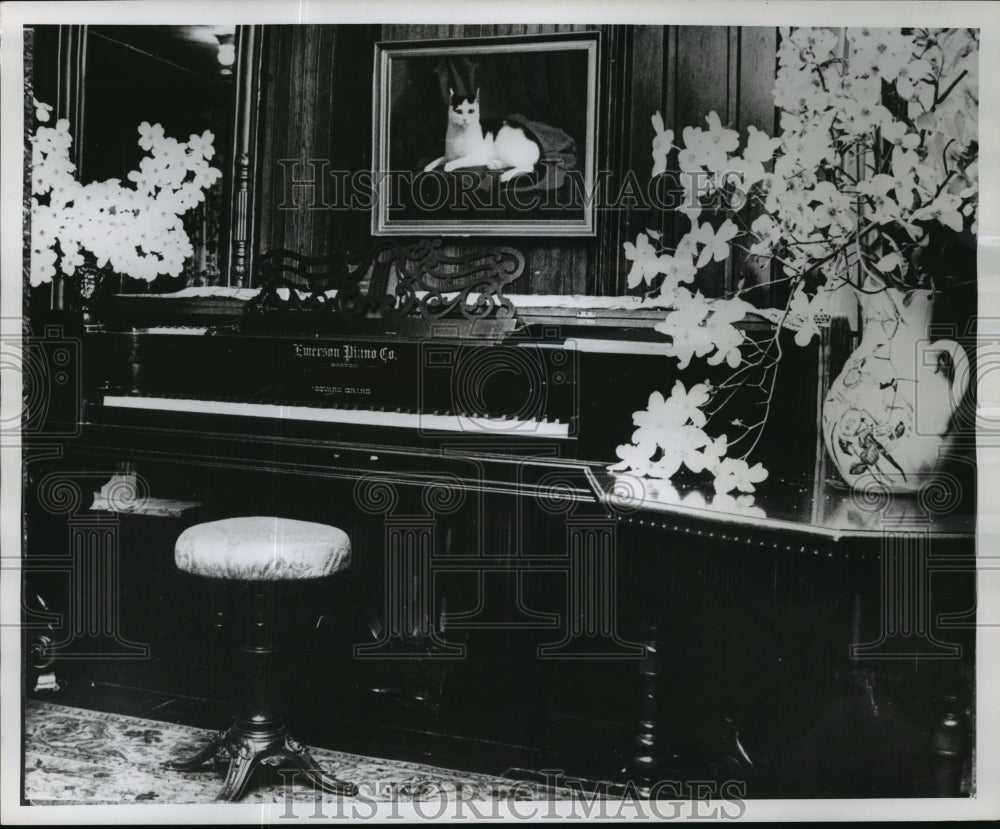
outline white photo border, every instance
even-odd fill
[[[981,29],[979,283],[979,319],[1000,321],[1000,24],[1000,4],[993,2],[795,2],[788,0],[725,2],[718,0],[634,0],[614,5],[601,0],[576,0],[571,4],[545,0],[426,0],[420,3],[380,0],[361,3],[240,0],[236,1],[134,2],[6,2],[0,5],[0,84],[0,179],[3,219],[0,223],[0,336],[18,336],[22,304],[21,219],[22,207],[23,27],[33,25],[113,22],[117,24],[220,23],[263,24],[409,22],[565,22],[684,25],[807,25],[900,27],[901,23],[948,27],[965,26]],[[20,806],[21,758],[20,637],[21,459],[17,440],[3,442],[0,499],[0,659],[0,824],[279,823],[284,805],[169,806],[165,805],[81,806]],[[981,626],[977,632],[976,797],[965,799],[911,799],[748,801],[744,820],[840,820],[967,819],[1000,817],[1000,676],[1000,626]],[[978,550],[1000,550],[1000,448],[979,448]],[[995,374],[980,377],[979,413],[987,422],[1000,418],[1000,387]],[[21,410],[21,383],[5,374],[0,405],[2,423]],[[1000,608],[1000,585],[980,579],[979,612]],[[534,817],[539,820],[571,808],[558,804]],[[398,815],[418,820],[420,815],[404,806],[396,806]]]

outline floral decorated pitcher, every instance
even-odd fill
[[[951,340],[928,340],[928,333],[933,307],[933,292],[926,290],[901,291],[893,288],[875,289],[860,298],[863,324],[861,342],[829,389],[822,412],[824,444],[844,480],[853,487],[866,488],[874,484],[896,492],[915,492],[933,478],[950,439],[951,418],[966,392],[969,380],[969,361],[961,345]]]

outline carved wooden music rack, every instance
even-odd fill
[[[247,305],[238,327],[244,331],[274,330],[276,326],[285,330],[362,331],[387,324],[401,333],[433,331],[448,336],[493,336],[511,332],[515,326],[514,308],[504,290],[523,275],[525,261],[520,251],[505,247],[486,248],[459,256],[443,253],[441,240],[422,240],[406,245],[386,243],[370,251],[360,247],[341,247],[325,257],[307,256],[285,249],[273,249],[258,260],[256,271],[260,291]]]

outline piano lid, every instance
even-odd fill
[[[908,534],[971,540],[976,534],[976,517],[972,504],[957,500],[942,511],[921,494],[897,494],[867,498],[826,475],[773,475],[752,494],[734,492],[718,494],[708,486],[611,473],[600,469],[589,477],[597,498],[615,513],[637,522],[688,532],[692,526],[712,537],[711,533],[722,537],[738,528],[769,531],[792,551],[811,537],[837,541],[865,537],[877,539]]]

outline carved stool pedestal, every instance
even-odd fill
[[[228,763],[224,785],[216,800],[237,802],[244,794],[257,766],[292,766],[326,792],[354,797],[358,787],[327,775],[304,746],[290,735],[276,703],[271,625],[273,580],[319,578],[346,568],[351,550],[348,538],[341,530],[320,524],[267,517],[254,517],[223,520],[191,527],[179,536],[174,555],[178,567],[187,572],[217,578],[239,579],[246,582],[246,616],[244,620],[242,652],[244,667],[242,698],[237,719],[232,727],[215,735],[207,745],[191,757],[166,763],[171,770],[188,771],[210,764]]]

